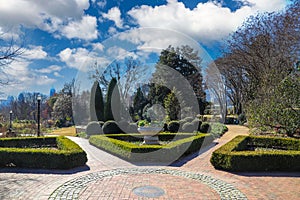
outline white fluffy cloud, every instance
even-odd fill
[[[77,38],[81,39],[88,40],[96,39],[98,36],[97,25],[97,21],[96,17],[95,17],[87,15],[85,17],[84,15],[80,21],[71,21],[67,26],[63,27],[62,31],[63,35],[70,39],[73,38]]]
[[[49,67],[36,70],[38,72],[48,74],[55,72],[61,71],[62,69],[62,67],[57,65],[53,65],[49,66]]]
[[[115,25],[119,28],[122,28],[123,26],[123,20],[121,18],[121,13],[119,8],[118,7],[114,7],[112,8],[107,12],[109,13],[102,13],[102,17],[109,20],[114,21]]]
[[[134,20],[139,27],[155,27],[174,30],[187,34],[200,41],[205,43],[221,39],[237,28],[248,17],[258,12],[273,11],[283,9],[285,5],[285,0],[254,0],[242,1],[244,5],[235,11],[231,11],[229,8],[223,7],[219,4],[214,2],[199,3],[194,9],[187,8],[183,3],[176,0],[168,0],[168,4],[154,7],[145,5],[131,9],[128,13]]]
[[[3,69],[3,73],[1,73],[0,78],[5,81],[6,80],[10,81],[10,84],[2,89],[2,92],[9,94],[16,92],[16,88],[20,91],[36,86],[50,85],[56,82],[56,80],[46,75],[40,73],[31,69],[30,68],[31,61],[25,59],[21,59],[15,62],[14,62],[9,66]]]
[[[68,67],[77,69],[82,71],[86,71],[91,66],[93,59],[94,61],[95,55],[92,54],[94,53],[89,53],[89,51],[88,50],[84,48],[79,48],[75,49],[66,48],[57,55],[59,56],[61,61],[66,63]]]
[[[84,10],[88,9],[90,5],[88,0],[71,0],[67,1],[63,0],[39,1],[17,0],[10,1],[4,0],[0,0],[0,32],[12,32],[18,33],[17,26],[19,29],[20,25],[29,28],[37,28],[56,34],[58,33],[68,37],[84,39],[94,39],[96,34],[93,28],[95,27],[94,22],[92,18],[86,16],[82,17]],[[80,31],[83,25],[80,26],[80,23],[88,23],[84,28],[88,28],[88,31],[77,35],[72,31],[76,30]],[[64,29],[65,24],[67,24],[67,29],[69,28],[70,32],[60,32],[61,29]]]
[[[47,52],[44,51],[42,46],[29,46],[29,48],[28,49],[24,49],[24,53],[20,56],[23,58],[30,60],[41,59],[45,59],[47,56],[48,55]]]

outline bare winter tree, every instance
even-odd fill
[[[224,76],[221,75],[217,67],[214,63],[212,63],[206,68],[205,73],[206,71],[205,82],[207,87],[210,93],[212,99],[210,100],[214,102],[214,105],[218,105],[218,113],[220,116],[220,121],[221,123],[225,123],[227,113],[226,84],[225,86]]]
[[[8,67],[12,62],[13,62],[20,56],[24,53],[24,51],[22,47],[19,47],[15,45],[15,42],[12,38],[11,41],[8,43],[0,45],[0,85],[7,85],[10,81],[9,77],[5,74],[4,68]]]
[[[292,5],[282,12],[276,13],[268,13],[250,17],[231,37],[227,42],[226,51],[222,57],[216,60],[219,70],[226,79],[225,83],[232,92],[230,96],[238,114],[243,112],[243,107],[247,102],[256,98],[267,98],[269,94],[273,93],[276,86],[282,80],[293,70],[294,65],[299,59],[299,46],[300,36],[299,31],[300,27],[299,18],[300,13],[299,2],[295,1]]]

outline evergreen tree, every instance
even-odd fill
[[[111,120],[120,121],[121,119],[121,106],[120,95],[118,87],[116,78],[112,78],[110,82],[108,87],[106,99],[106,103],[104,109],[104,117],[105,121]]]
[[[143,93],[140,87],[137,90],[137,91],[134,97],[133,104],[134,113],[138,115],[140,119],[142,119],[143,113],[143,109],[148,102]]]
[[[188,84],[192,89],[192,93],[184,88],[175,88],[182,93],[183,97],[186,99],[193,99],[189,96],[195,95],[197,100],[198,106],[192,109],[196,111],[200,110],[200,113],[203,113],[204,111],[205,94],[204,90],[202,86],[203,79],[200,67],[202,60],[198,55],[198,52],[188,46],[181,46],[180,48],[176,48],[169,46],[168,48],[162,51],[160,55],[159,60],[156,66],[156,70],[153,76],[153,80],[154,84],[150,87],[150,90],[148,98],[150,99],[152,104],[157,103],[164,104],[164,100],[171,91],[169,88],[179,84],[178,81],[180,82],[179,74]]]
[[[90,115],[91,121],[103,121],[104,119],[104,105],[102,91],[99,85],[98,81],[95,81],[92,87],[91,95],[90,100]]]
[[[167,117],[168,115],[168,120],[172,121],[173,120],[178,120],[180,117],[180,105],[178,100],[176,96],[176,92],[174,88],[167,96],[164,101],[164,106],[166,111]]]

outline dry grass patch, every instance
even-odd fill
[[[72,127],[61,128],[54,130],[50,133],[48,133],[52,135],[67,136],[74,136],[75,138],[76,134],[76,130],[74,126]]]

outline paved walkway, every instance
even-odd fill
[[[88,199],[181,199],[291,199],[300,200],[300,173],[244,173],[236,174],[215,170],[212,166],[209,161],[212,151],[219,147],[234,137],[239,134],[247,134],[248,129],[240,126],[228,126],[229,130],[223,137],[218,140],[218,144],[203,152],[199,155],[195,155],[193,159],[181,161],[180,167],[170,166],[166,167],[160,166],[136,166],[113,156],[98,149],[88,144],[88,140],[72,137],[71,139],[78,143],[87,152],[88,158],[88,162],[86,167],[79,168],[67,171],[55,170],[29,170],[7,169],[0,169],[0,200],[9,199]]]

